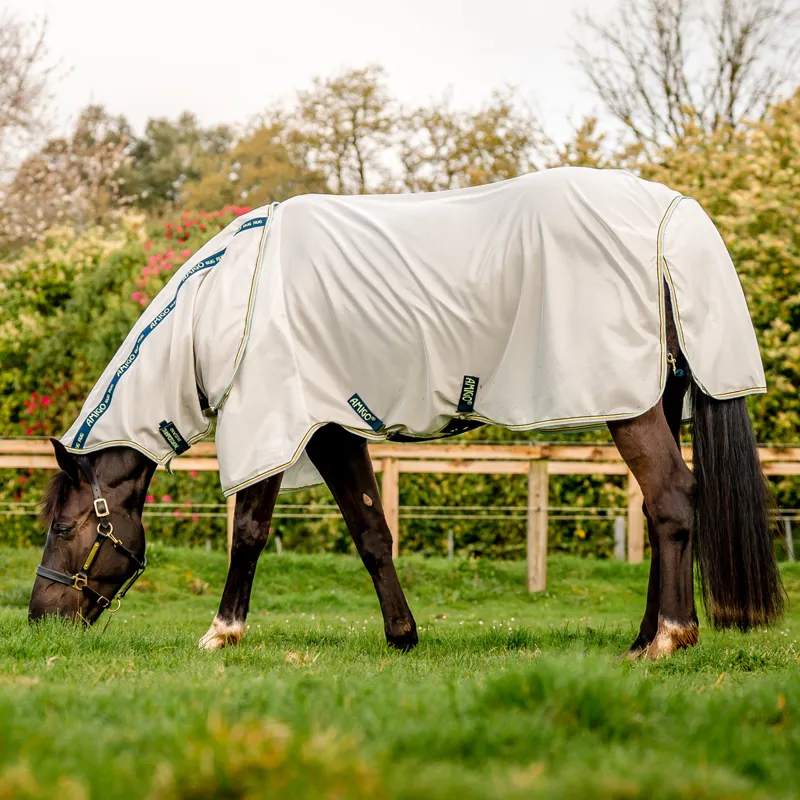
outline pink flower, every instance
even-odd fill
[[[36,401],[38,400],[38,394],[35,392],[33,392],[30,397],[31,397],[31,400]]]
[[[187,499],[184,503],[185,506],[190,506],[192,505],[192,501],[189,499]]]
[[[42,396],[41,401],[41,405],[45,406],[49,405],[51,403],[51,399],[50,397],[45,395],[46,396]]]
[[[146,277],[150,275],[151,273],[151,268],[149,267],[144,267],[141,272],[141,275]]]
[[[140,307],[141,306],[143,307],[147,305],[147,301],[144,297],[139,300]]]
[[[137,291],[131,294],[131,300],[136,301],[140,300],[142,296],[141,292]]]
[[[181,257],[185,259],[189,258],[191,255],[191,253],[190,249],[186,248],[181,252]]]
[[[172,500],[171,496],[167,494],[166,494],[162,496],[161,501],[161,502],[166,503],[170,503]]]
[[[196,470],[192,470],[189,472],[189,476],[192,478],[197,478],[199,474],[200,473]]]
[[[20,476],[19,477],[19,483],[23,484],[27,483],[28,479],[26,476],[22,475]]]
[[[192,514],[191,517],[192,521],[195,522],[199,521],[200,518],[198,514]]]
[[[146,497],[146,501],[147,503],[151,503],[155,501],[155,499],[154,495],[150,494],[149,493]]]
[[[33,434],[33,429],[29,427],[29,428],[26,429],[26,435],[30,436],[31,435]]]
[[[173,516],[180,518],[183,517],[183,513],[180,509],[176,509],[172,512]]]

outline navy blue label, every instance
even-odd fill
[[[374,431],[378,432],[383,427],[383,423],[366,405],[356,393],[347,401],[350,406]]]
[[[175,451],[176,455],[180,455],[191,448],[172,421],[163,420],[159,426],[159,431],[169,446]]]
[[[461,413],[473,412],[479,381],[479,377],[469,376],[465,376],[463,380],[457,411]]]
[[[244,231],[256,228],[263,227],[267,224],[268,217],[259,217],[257,218],[253,218],[244,223],[241,227],[237,230],[235,235]]]

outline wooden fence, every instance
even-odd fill
[[[509,445],[475,444],[400,444],[378,443],[369,447],[375,471],[381,474],[381,494],[387,521],[392,534],[394,555],[399,554],[399,477],[401,473],[470,474],[515,474],[528,475],[527,521],[527,585],[530,592],[545,590],[546,585],[547,528],[548,524],[548,481],[550,475],[627,475],[627,556],[630,563],[643,560],[645,523],[639,486],[613,445],[575,444]],[[34,439],[0,439],[0,468],[57,469],[50,442]],[[765,473],[772,476],[800,475],[800,447],[760,446],[759,453]],[[176,471],[219,471],[214,444],[200,442],[193,447],[190,455],[174,459],[172,467]],[[235,499],[228,498],[228,534],[230,546]],[[683,456],[691,465],[691,449],[683,447]]]

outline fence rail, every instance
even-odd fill
[[[503,519],[525,519],[527,523],[527,584],[530,592],[546,589],[546,569],[548,510],[548,483],[550,475],[612,475],[627,476],[626,540],[628,561],[637,563],[644,558],[644,519],[641,490],[614,445],[594,444],[533,444],[529,445],[465,444],[370,444],[369,449],[375,471],[381,474],[381,496],[386,517],[393,539],[393,554],[399,554],[399,520],[406,517],[399,504],[399,475],[404,473],[473,474],[515,474],[528,476],[528,498],[526,507],[504,507],[503,511],[512,512]],[[0,468],[37,469],[58,469],[50,443],[40,439],[0,439]],[[772,476],[800,476],[800,447],[759,446],[759,454],[765,474]],[[194,445],[190,455],[177,458],[171,463],[174,471],[219,471],[214,444],[206,442]],[[785,525],[788,552],[792,558],[791,519],[797,519],[796,509],[786,511]],[[226,506],[229,548],[232,536],[235,498],[230,497]],[[615,521],[615,552],[619,553],[620,525]],[[282,516],[302,517],[312,515],[280,510]],[[691,465],[691,449],[683,447],[683,458]],[[575,511],[571,508],[554,509],[558,512]],[[453,518],[452,514],[442,514],[440,518]],[[5,513],[27,513],[13,510]],[[426,518],[438,518],[425,513]]]

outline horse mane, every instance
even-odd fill
[[[40,505],[40,517],[46,528],[50,526],[54,520],[60,508],[66,500],[69,489],[73,486],[72,480],[66,472],[59,470],[50,481]]]

